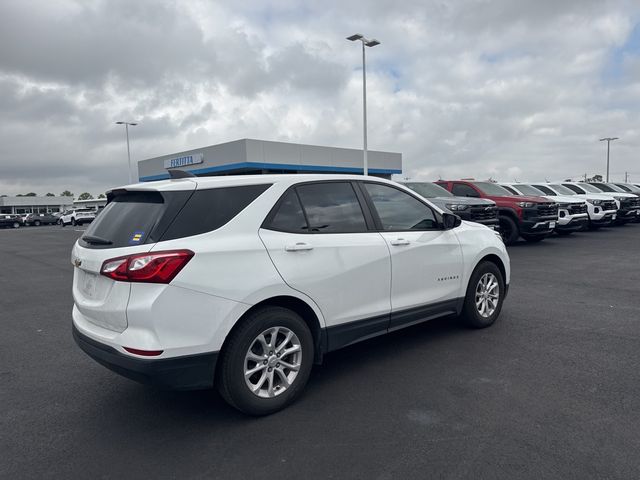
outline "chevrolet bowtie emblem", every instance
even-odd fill
[[[82,263],[82,261],[80,259],[76,258],[73,263],[74,263],[75,267],[80,267]]]

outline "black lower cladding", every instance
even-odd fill
[[[333,351],[352,344],[361,341],[418,323],[448,315],[455,315],[460,313],[464,302],[464,298],[459,298],[413,308],[378,316],[337,325],[326,328],[327,344],[327,351]]]
[[[164,388],[186,390],[212,388],[218,352],[194,355],[183,356],[165,359],[140,359],[127,356],[109,346],[96,341],[83,334],[73,324],[73,338],[82,350],[100,364],[123,376],[142,383],[150,384]]]

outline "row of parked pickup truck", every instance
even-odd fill
[[[464,180],[440,180],[436,182],[408,182],[404,184],[440,207],[458,215],[464,220],[480,223],[498,230],[507,246],[514,243],[521,237],[527,242],[538,242],[552,234],[567,235],[576,231],[640,221],[640,185],[625,183],[568,182],[546,183],[500,183]]]

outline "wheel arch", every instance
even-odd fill
[[[474,271],[481,263],[486,261],[495,264],[500,271],[503,278],[503,282],[508,283],[508,278],[506,268],[501,258],[495,254],[491,253],[486,255],[485,255],[477,262],[475,268],[474,266]]]
[[[227,334],[220,351],[223,355],[228,340],[234,332],[246,319],[250,315],[257,310],[270,306],[276,306],[288,309],[298,314],[305,321],[311,332],[314,342],[314,363],[318,364],[322,362],[323,353],[327,350],[326,331],[322,328],[320,319],[311,305],[304,300],[294,296],[285,294],[271,297],[264,299],[253,305],[242,315]]]

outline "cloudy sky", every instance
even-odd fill
[[[117,120],[139,121],[132,133],[132,159],[136,160],[241,138],[253,138],[361,148],[362,134],[360,49],[344,37],[358,31],[383,42],[368,51],[369,148],[403,153],[404,176],[428,180],[447,177],[495,178],[504,181],[554,179],[604,172],[606,149],[597,139],[605,135],[622,137],[612,145],[612,179],[621,180],[627,170],[632,180],[640,182],[640,3],[632,0],[469,0],[265,1],[55,0],[0,0],[0,194],[60,192],[65,189],[96,194],[127,181],[125,135]]]

